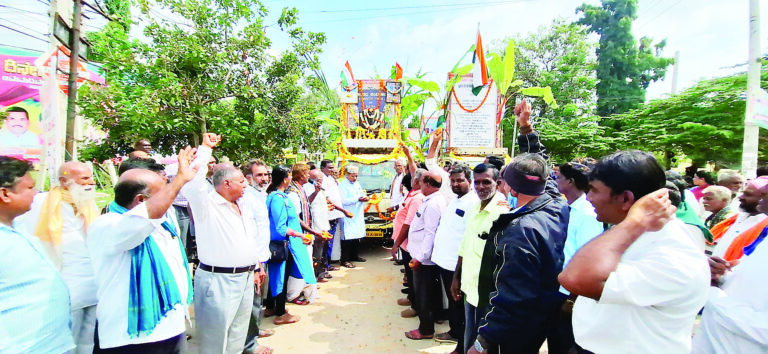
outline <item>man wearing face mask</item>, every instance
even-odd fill
[[[492,224],[501,214],[510,211],[505,196],[497,191],[497,181],[499,177],[499,171],[492,164],[479,164],[474,168],[473,173],[474,186],[479,202],[474,204],[466,212],[466,223],[458,253],[458,258],[451,286],[451,296],[456,300],[464,299],[465,327],[463,335],[463,347],[461,352],[466,352],[475,342],[479,322],[484,313],[483,309],[478,309],[479,300],[478,289],[478,282],[481,264],[486,241],[481,235],[486,235],[490,229]]]
[[[479,308],[485,306],[483,317],[480,321],[477,338],[470,352],[492,352],[505,353],[513,350],[522,353],[537,353],[549,333],[557,327],[560,308],[558,274],[562,269],[563,251],[569,217],[569,208],[565,199],[559,196],[555,183],[549,178],[551,171],[541,154],[524,153],[515,157],[502,172],[502,178],[518,201],[518,208],[508,213],[500,215],[488,234],[483,256],[478,288],[480,296]],[[531,109],[527,102],[522,102],[514,108],[519,121],[521,116],[530,117]],[[533,129],[526,131],[521,130],[520,140],[526,139]],[[530,139],[529,144],[538,143],[537,139]],[[521,151],[532,151],[521,147]]]
[[[63,164],[59,170],[59,186],[53,187],[49,192],[36,195],[29,212],[17,218],[14,223],[18,229],[38,237],[47,250],[52,261],[58,266],[63,278],[69,289],[71,300],[72,322],[73,335],[77,346],[75,353],[90,353],[93,349],[94,332],[96,317],[96,284],[91,260],[86,245],[86,232],[88,225],[100,214],[95,204],[96,192],[92,172],[88,166],[81,162],[71,161]]]

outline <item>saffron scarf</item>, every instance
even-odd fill
[[[713,245],[720,239],[735,222],[737,219],[739,214],[737,213],[732,216],[721,222],[712,227],[710,230],[713,236],[713,241],[707,244]]]
[[[150,335],[163,317],[177,305],[181,304],[182,300],[172,272],[154,239],[148,236],[144,242],[131,250],[131,260],[128,308],[128,325],[127,332],[132,339],[142,335]],[[193,296],[193,289],[187,261],[183,246],[174,226],[167,220],[162,223],[162,227],[178,240],[187,271],[188,295],[186,300],[187,304],[191,303]],[[108,207],[109,211],[119,214],[123,214],[129,210],[113,202]]]
[[[41,210],[40,217],[35,229],[34,233],[47,248],[52,259],[58,268],[61,269],[62,258],[60,246],[62,238],[63,221],[62,208],[62,203],[67,203],[71,205],[75,211],[75,215],[83,218],[85,229],[100,214],[94,202],[90,202],[85,206],[76,207],[69,192],[60,186],[55,186],[49,191],[43,203]]]
[[[768,217],[761,222],[738,235],[729,246],[723,258],[728,262],[739,259],[743,256],[745,247],[746,247],[756,241],[768,224]]]

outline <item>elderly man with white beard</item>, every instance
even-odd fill
[[[88,225],[99,215],[95,202],[95,183],[90,168],[82,162],[71,161],[63,164],[59,170],[59,186],[52,187],[49,192],[36,195],[32,204],[30,211],[14,220],[15,227],[39,238],[54,264],[58,267],[69,290],[71,301],[71,313],[72,331],[76,346],[75,353],[91,353],[93,349],[97,299],[96,294],[97,287],[90,257],[86,245],[86,233]]]

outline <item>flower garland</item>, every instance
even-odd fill
[[[490,80],[489,85],[489,86],[484,97],[479,105],[473,109],[468,109],[462,105],[462,104],[459,100],[456,94],[455,89],[456,88],[452,89],[453,96],[456,102],[459,106],[460,108],[469,113],[472,113],[476,111],[483,106],[489,96],[489,95],[493,81],[494,80]]]
[[[339,149],[340,155],[342,159],[342,163],[347,159],[352,161],[359,162],[365,164],[377,164],[383,162],[392,160],[398,157],[400,153],[400,147],[398,143],[390,154],[381,156],[377,158],[370,158],[370,159],[352,155],[348,150],[342,141],[339,145]]]
[[[361,110],[364,111],[366,110],[363,92],[362,80],[358,80],[359,82],[357,86],[358,86],[359,95],[361,103]],[[386,90],[386,86],[384,84],[383,80],[379,81],[380,86],[378,92],[378,94],[376,108],[378,110],[380,106],[381,102],[381,97],[382,89]]]
[[[371,207],[372,206],[374,206],[379,217],[380,218],[385,221],[390,221],[394,218],[393,217],[389,217],[383,214],[380,210],[379,204],[383,199],[384,192],[382,192],[380,196],[380,194],[373,194],[364,210],[364,213],[367,213]]]
[[[403,87],[401,84],[396,90],[392,91],[383,83],[383,80],[380,80],[387,93],[391,94],[392,95],[396,95],[402,91]]]

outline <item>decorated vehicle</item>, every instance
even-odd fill
[[[359,164],[360,168],[358,180],[371,198],[365,208],[367,238],[385,239],[392,237],[392,216],[385,211],[390,207],[390,188],[395,175],[393,161],[401,154],[399,144],[401,135],[400,126],[400,103],[402,84],[399,80],[345,80],[341,94],[341,120],[343,136],[338,145],[339,155],[342,161],[342,167],[349,163]]]

